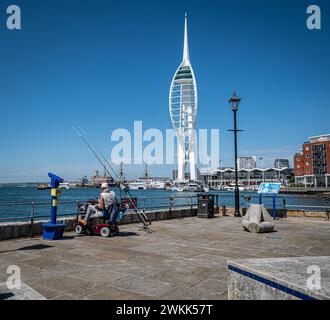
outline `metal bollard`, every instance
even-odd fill
[[[32,204],[31,217],[30,222],[31,226],[30,227],[30,237],[33,238],[34,236],[34,222],[35,206],[33,201]]]
[[[276,196],[277,195],[273,194],[272,201],[272,209],[273,219],[275,220],[277,219],[276,214]]]
[[[284,218],[287,218],[286,201],[286,199],[283,199],[283,204],[284,214]]]
[[[171,214],[172,210],[172,209],[174,201],[174,196],[172,195],[170,195],[169,200],[169,211]]]
[[[219,202],[219,195],[216,195],[216,212],[214,213],[219,214],[220,213]]]
[[[323,200],[325,203],[325,207],[324,205],[327,220],[329,221],[330,219],[330,213],[329,202],[330,198],[326,197],[324,197]]]
[[[76,214],[76,223],[80,222],[79,221],[79,202],[80,201],[76,200],[76,209],[77,207]]]

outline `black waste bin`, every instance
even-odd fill
[[[197,214],[199,218],[208,218],[206,219],[213,218],[214,216],[215,211],[214,206],[214,200],[215,196],[211,194],[207,193],[202,193],[197,195],[198,203],[198,209]]]

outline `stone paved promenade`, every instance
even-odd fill
[[[134,225],[126,225],[121,227],[121,235],[115,238],[105,239],[98,237],[77,236],[73,233],[66,233],[64,240],[56,242],[43,242],[41,238],[6,241],[0,242],[0,283],[5,282],[8,276],[5,271],[9,265],[18,265],[21,269],[23,282],[48,299],[227,299],[227,276],[226,263],[227,259],[237,259],[266,257],[319,256],[330,255],[330,222],[323,219],[301,218],[291,218],[279,220],[276,225],[277,232],[269,234],[251,234],[241,230],[241,219],[230,217],[218,217],[211,220],[189,218],[154,222],[151,228],[155,233],[149,235]]]

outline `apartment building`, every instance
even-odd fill
[[[310,137],[308,141],[303,144],[300,152],[294,155],[294,170],[295,180],[297,185],[302,185],[306,187],[330,187],[330,134]]]

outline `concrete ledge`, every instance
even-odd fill
[[[7,240],[20,238],[29,237],[42,234],[42,224],[48,222],[48,220],[39,220],[41,221],[34,222],[32,226],[30,222],[25,222],[3,223],[0,224],[0,240]],[[151,211],[146,213],[150,220],[151,221],[165,220],[183,218],[188,217],[197,216],[197,208],[190,209],[183,208],[185,209],[159,210]],[[73,231],[76,221],[76,216],[57,219],[61,223],[66,224],[65,231]],[[121,223],[122,224],[138,223],[140,220],[137,214],[133,213],[128,213],[130,214],[125,215]]]
[[[327,218],[327,216],[326,212],[314,211],[293,210],[288,210],[290,211],[287,211],[287,216],[290,217],[302,217],[319,218]],[[282,211],[284,211],[283,209]],[[280,215],[281,217],[281,214]],[[282,215],[283,217],[283,214]]]
[[[308,257],[286,258],[249,259],[228,261],[228,299],[231,300],[330,300],[330,276],[329,272],[330,264],[330,256],[324,257]],[[317,288],[318,278],[320,286]]]
[[[295,210],[291,210],[277,209],[276,212],[276,217],[279,218],[284,218],[285,216],[290,217],[301,217],[318,218],[322,218],[327,219],[328,217],[326,212],[324,211],[313,211]],[[226,207],[226,215],[230,216],[234,216],[234,208],[228,207]],[[246,208],[242,208],[241,211],[242,214],[246,214],[247,210]],[[268,208],[267,209],[271,216],[273,215],[272,209]],[[223,212],[221,207],[219,207],[219,213],[223,216]]]

